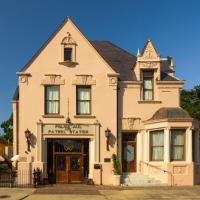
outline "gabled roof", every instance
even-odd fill
[[[12,100],[15,101],[19,100],[19,86],[17,86],[14,94]]]
[[[98,54],[105,62],[108,66],[112,68],[115,72],[120,74],[119,76],[120,80],[127,81],[131,81],[135,80],[133,69],[136,61],[136,57],[128,52],[108,41],[93,41],[89,43],[92,45]],[[66,18],[56,30],[41,47],[29,61],[20,71],[20,72],[24,72],[32,63],[38,56],[54,37],[62,28],[67,22],[67,21],[72,19]],[[164,71],[161,74],[161,80],[165,80],[169,81],[178,80],[165,73],[168,69],[165,65],[163,65],[163,69],[160,70]],[[154,46],[150,40],[148,40],[145,45],[144,49],[142,50],[144,51],[146,47],[149,43],[151,43],[156,52],[157,54],[157,52]],[[16,94],[18,93],[17,88],[16,90]],[[13,96],[17,97],[17,95]]]
[[[43,50],[49,43],[54,37],[61,29],[67,22],[69,20],[68,16],[58,27],[51,35],[44,43],[39,49],[32,57],[28,62],[20,71],[20,72],[24,72],[32,63]]]
[[[91,43],[96,50],[113,69],[116,72],[120,74],[119,78],[121,79],[119,80],[134,80],[132,69],[136,61],[136,57],[128,52],[124,50],[112,43],[108,41],[92,41]]]
[[[164,81],[179,81],[179,79],[175,78],[176,77],[171,76],[168,74],[162,71],[161,72],[161,80]]]
[[[148,45],[152,45],[153,48],[156,54],[159,55],[159,54],[151,40],[147,40],[147,42],[146,42],[142,51],[141,56],[143,55]]]

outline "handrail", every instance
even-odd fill
[[[148,166],[159,170],[165,172],[163,173],[168,173],[171,177],[171,181],[170,186],[174,185],[173,184],[173,176],[172,172],[171,172],[167,170],[165,170],[156,166],[151,164],[147,162],[141,161],[141,159],[139,165],[140,163],[140,173],[141,171],[141,163],[142,163]]]

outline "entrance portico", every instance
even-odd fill
[[[99,150],[100,146],[99,141],[99,123],[91,124],[50,124],[38,123],[37,161],[33,165],[41,168],[46,176],[50,174],[53,176],[53,181],[57,183],[69,183],[82,182],[84,178],[93,178],[93,173],[94,163],[99,163]]]

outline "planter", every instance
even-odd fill
[[[112,179],[113,183],[113,186],[120,186],[120,182],[121,176],[119,175],[113,175]]]

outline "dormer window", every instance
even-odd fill
[[[72,61],[72,48],[64,48],[64,61]]]
[[[77,53],[76,49],[77,45],[75,41],[73,39],[70,33],[68,32],[67,31],[66,37],[63,38],[61,42],[61,58],[59,64],[61,64],[69,67],[73,67],[77,65],[78,64],[76,60],[76,53]]]
[[[152,70],[144,70],[142,71],[143,73],[143,100],[153,100],[153,89],[154,91],[153,83],[154,71]]]

